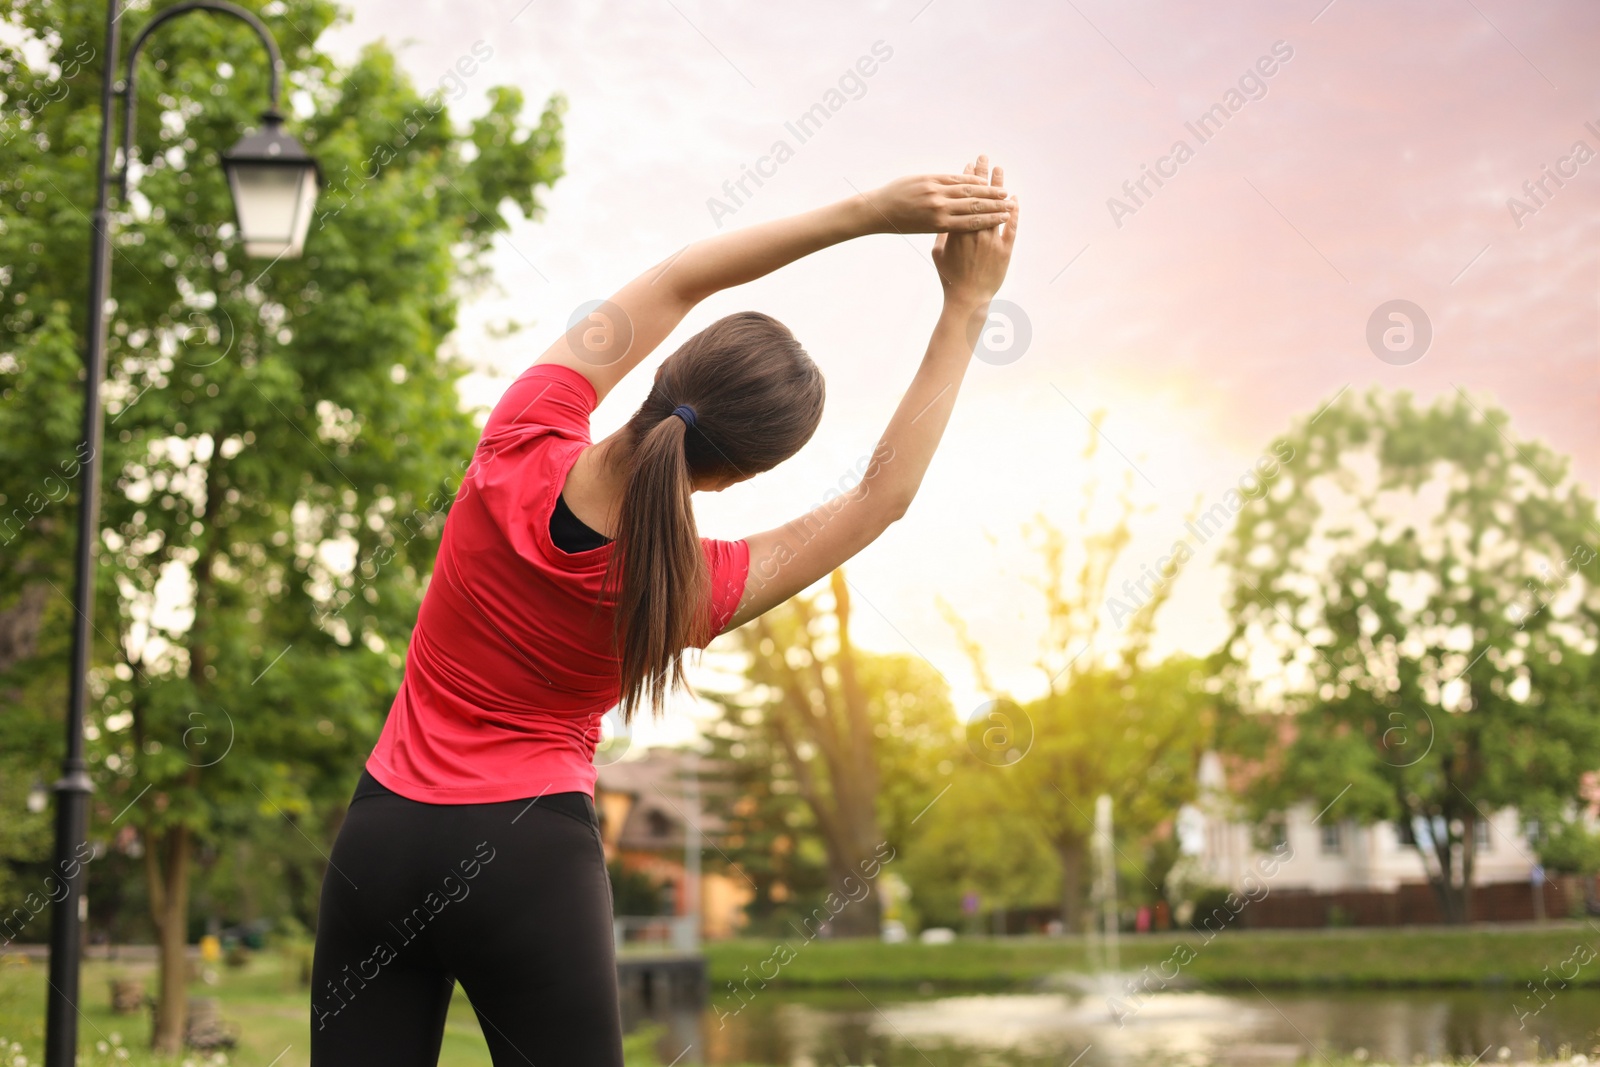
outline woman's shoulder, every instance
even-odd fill
[[[583,375],[567,367],[552,363],[536,363],[516,379],[496,404],[485,426],[483,442],[516,438],[534,434],[553,432],[588,441],[590,417],[596,404],[595,389]]]

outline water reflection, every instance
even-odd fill
[[[715,1010],[685,1009],[656,1016],[667,1029],[658,1048],[664,1062],[711,1065],[760,1064],[775,1067],[828,1067],[865,1063],[881,1067],[1059,1067],[1075,1061],[1078,1067],[1208,1067],[1212,1065],[1272,1065],[1366,1050],[1373,1059],[1402,1063],[1448,1057],[1493,1062],[1503,1046],[1519,1057],[1533,1054],[1535,1040],[1546,1055],[1563,1046],[1589,1052],[1600,1039],[1600,990],[1567,990],[1520,1030],[1511,990],[1407,991],[1312,993],[1248,990],[1228,993],[1172,992],[1153,995],[1119,1021],[1106,997],[1083,991],[921,996],[871,989],[817,993],[764,992],[736,1015],[719,1016]]]

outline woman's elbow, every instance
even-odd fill
[[[915,489],[892,490],[882,494],[879,502],[882,525],[886,528],[906,515],[915,497]]]

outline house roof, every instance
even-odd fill
[[[685,824],[698,807],[687,794],[685,779],[691,771],[691,761],[696,763],[700,776],[707,768],[706,761],[697,759],[693,754],[674,749],[651,748],[638,758],[628,758],[597,768],[596,792],[623,793],[634,798],[615,844],[623,850],[682,850],[686,842]],[[701,803],[700,827],[703,835],[714,836],[725,828],[722,820],[712,813],[705,811]]]

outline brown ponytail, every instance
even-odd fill
[[[659,713],[672,689],[684,682],[683,649],[704,644],[710,639],[710,577],[690,501],[697,483],[738,480],[774,467],[806,444],[820,420],[825,390],[820,372],[786,327],[766,315],[748,311],[723,318],[689,340],[662,364],[653,388],[624,428],[627,474],[604,586],[615,597],[616,641],[621,670],[621,710],[627,723],[641,704]],[[687,419],[673,414],[680,404],[693,410]]]
[[[624,690],[623,712],[629,723],[636,706],[645,703],[658,712],[672,688],[683,682],[682,650],[711,636],[702,632],[708,620],[700,609],[708,599],[709,574],[691,507],[692,482],[685,451],[686,422],[670,415],[656,423],[636,445],[616,525],[617,551],[612,553],[608,583],[616,592],[617,636]]]

